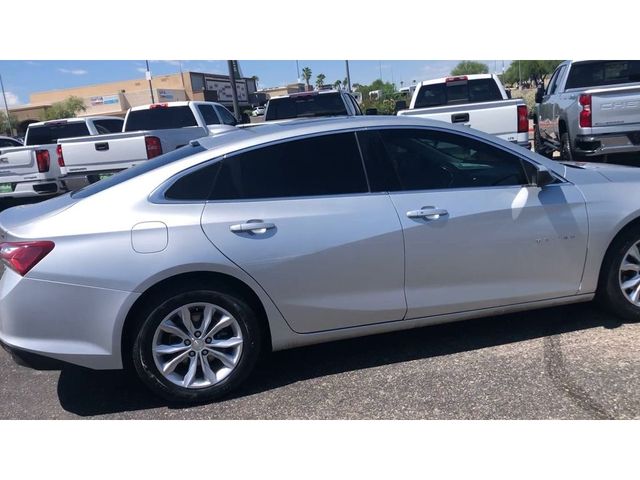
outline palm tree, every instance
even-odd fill
[[[260,89],[258,87],[259,77],[255,75],[254,74],[251,78],[255,81],[256,86],[256,90]]]
[[[343,83],[339,80],[336,80],[333,85],[336,90],[339,90],[342,84]]]
[[[324,85],[324,81],[326,77],[323,73],[321,73],[317,75],[316,80],[316,85],[318,88],[323,86]]]
[[[306,83],[307,90],[310,90],[310,81],[312,74],[312,70],[308,67],[306,67],[302,69],[302,76]]]

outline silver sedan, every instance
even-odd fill
[[[618,315],[635,321],[640,313],[640,169],[594,164],[558,163],[488,135],[455,125],[396,117],[365,117],[308,120],[243,128],[198,141],[80,190],[39,204],[9,209],[0,215],[0,255],[4,267],[0,281],[0,341],[17,353],[28,352],[96,369],[132,368],[155,393],[178,401],[206,401],[220,397],[242,383],[265,352],[321,342],[540,307],[592,300],[596,296]]]

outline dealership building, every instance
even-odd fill
[[[42,120],[44,113],[53,103],[65,100],[71,96],[77,96],[84,100],[86,111],[80,112],[78,116],[106,115],[123,116],[129,108],[145,104],[187,100],[214,101],[233,109],[230,77],[225,75],[188,71],[178,73],[153,77],[151,83],[145,78],[33,93],[30,97],[30,103],[10,108],[11,112],[18,122],[17,129],[19,134],[24,134],[28,124]],[[261,103],[256,94],[256,83],[253,78],[236,77],[236,85],[239,104],[242,110]]]

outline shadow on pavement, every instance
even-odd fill
[[[622,324],[618,319],[601,311],[593,304],[587,303],[427,327],[306,347],[275,353],[266,357],[244,386],[226,399],[239,398],[284,386],[299,381],[349,371],[469,351],[564,333],[594,328],[616,328]],[[95,371],[69,366],[61,371],[58,386],[59,401],[65,410],[81,416],[89,416],[147,409],[165,406],[172,408],[185,408],[181,406],[173,406],[149,393],[138,381],[122,371]]]

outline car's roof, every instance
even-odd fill
[[[270,100],[276,100],[283,99],[300,97],[321,95],[346,93],[339,90],[333,89],[326,89],[322,90],[316,90],[300,92],[297,92],[285,95],[271,97]]]
[[[425,119],[397,116],[337,116],[306,119],[292,119],[246,125],[220,134],[201,138],[197,140],[203,147],[221,154],[231,151],[280,140],[302,136],[334,132],[344,130],[393,126],[417,126],[421,127],[430,126],[437,126],[456,130],[457,126],[443,122]]]

